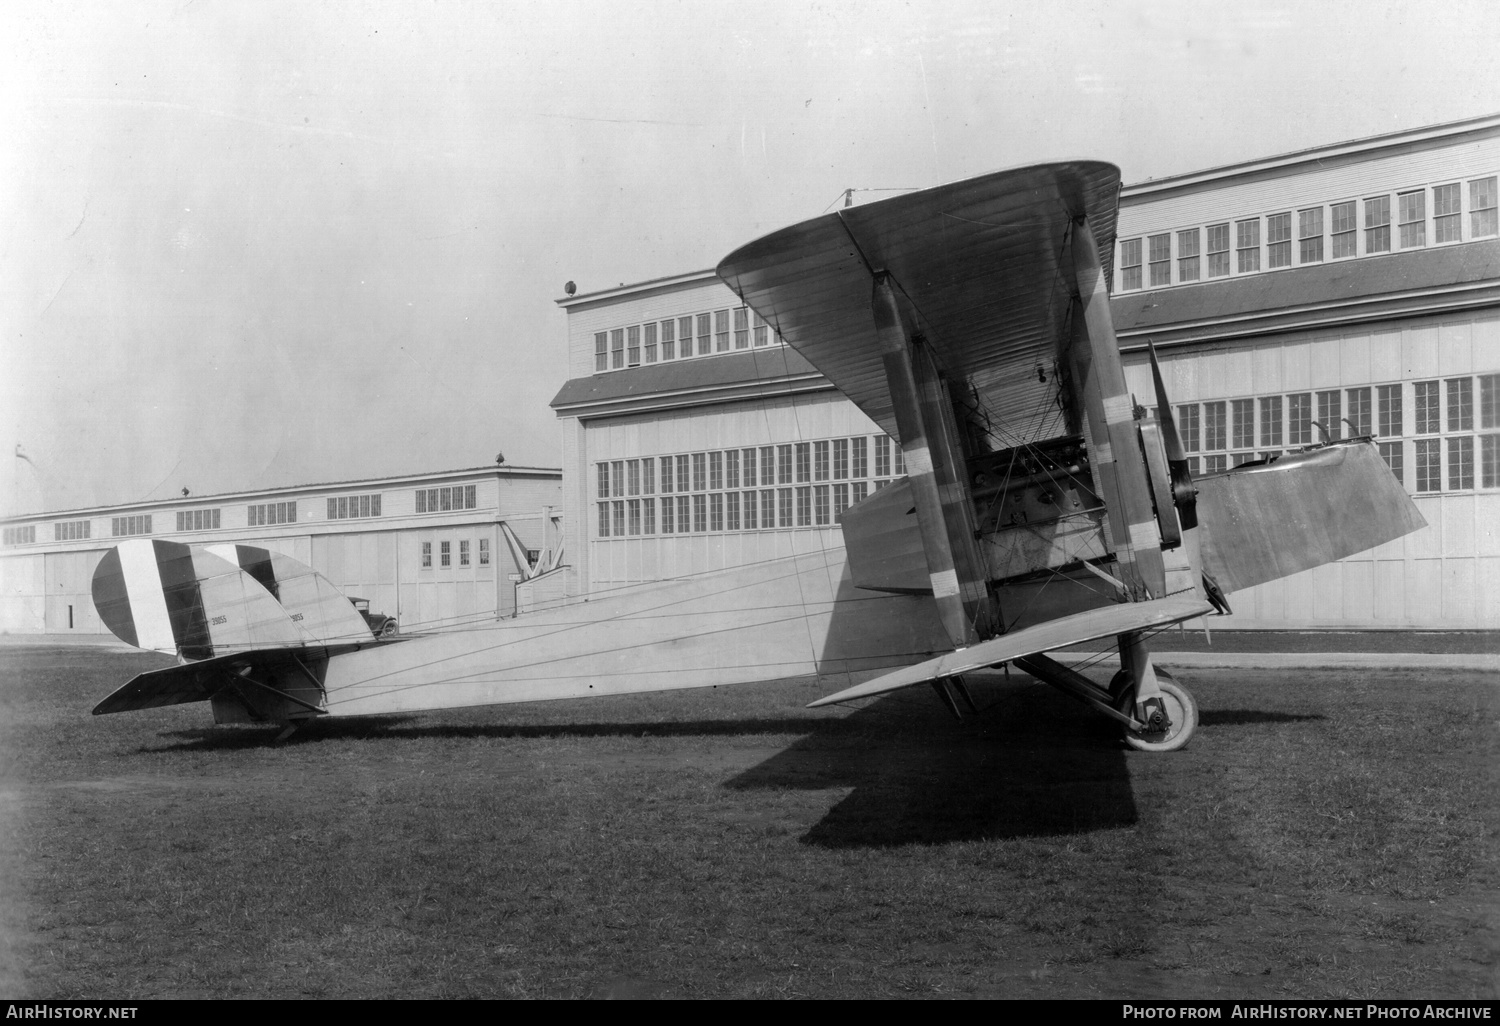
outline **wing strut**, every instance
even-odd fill
[[[948,392],[929,350],[904,314],[889,273],[876,274],[872,301],[875,326],[918,517],[931,584],[944,628],[956,648],[963,648],[999,633],[996,605],[988,589],[984,563],[977,544],[978,531],[962,447]]]
[[[1107,518],[1120,577],[1127,586],[1127,597],[1134,602],[1166,595],[1165,569],[1160,547],[1161,538],[1155,518],[1133,410],[1133,400],[1127,388],[1109,308],[1107,290],[1096,242],[1085,217],[1074,221],[1070,246],[1079,295],[1074,311],[1075,340],[1070,347],[1075,379],[1085,402],[1087,440],[1092,462],[1108,507]]]

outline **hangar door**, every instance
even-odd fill
[[[45,553],[45,632],[50,633],[107,633],[94,608],[91,590],[92,575],[104,551]]]

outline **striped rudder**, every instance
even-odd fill
[[[238,567],[202,549],[155,538],[126,541],[104,555],[92,578],[92,596],[101,620],[120,640],[142,649],[175,654],[185,660],[198,660],[248,649],[302,645],[308,640],[266,589]]]

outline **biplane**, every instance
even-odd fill
[[[1106,162],[1070,161],[1008,170],[828,214],[767,235],[732,252],[716,269],[728,286],[903,448],[908,475],[843,511],[843,545],[688,577],[609,590],[464,630],[376,639],[345,597],[313,570],[263,548],[130,540],[104,556],[92,582],[100,618],[125,642],[178,656],[178,665],[141,674],[99,703],[95,714],[209,700],[218,721],[296,724],[310,719],[697,687],[810,675],[844,685],[812,705],[839,703],[927,684],[955,714],[974,706],[964,675],[1011,664],[1117,720],[1129,746],[1162,752],[1186,745],[1198,721],[1195,699],[1151,658],[1150,636],[1175,624],[1228,611],[1232,592],[1366,550],[1426,525],[1367,437],[1323,443],[1194,479],[1154,350],[1149,353],[1153,387],[1143,404],[1129,391],[1107,299],[1120,173]],[[1103,684],[1047,654],[1095,639],[1114,639],[1121,670]]]

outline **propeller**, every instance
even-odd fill
[[[1157,402],[1157,419],[1161,427],[1172,483],[1173,499],[1183,531],[1197,527],[1196,503],[1197,490],[1192,481],[1186,454],[1182,444],[1160,369],[1154,345],[1148,341],[1148,350]]]

